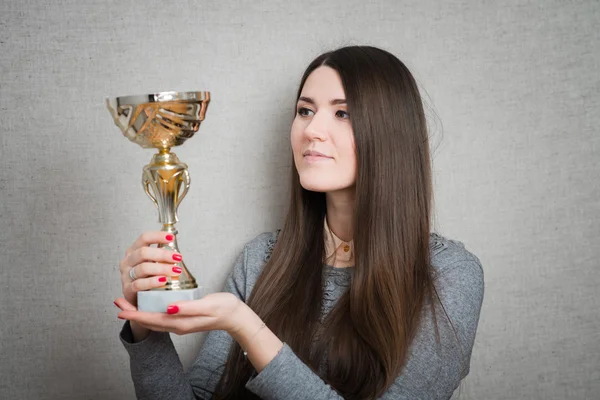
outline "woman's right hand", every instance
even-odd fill
[[[149,247],[153,244],[167,244],[174,240],[174,236],[163,231],[150,231],[142,234],[126,251],[125,256],[120,263],[120,269],[124,299],[117,299],[114,304],[123,310],[137,311],[137,292],[147,290],[165,285],[167,276],[177,276],[182,272],[180,267],[174,263],[182,260],[181,255],[170,250],[156,247]],[[145,339],[149,334],[150,330],[132,321],[131,326],[134,342],[139,342]],[[137,279],[132,280],[130,274],[132,268]]]
[[[153,244],[166,244],[172,242],[174,239],[173,235],[163,231],[150,231],[142,233],[138,238],[126,251],[125,256],[120,262],[120,268],[123,294],[126,300],[132,305],[137,307],[137,292],[159,287],[164,286],[169,276],[178,276],[182,271],[176,263],[182,261],[182,256],[170,250],[156,247],[149,247]],[[130,271],[132,268],[137,279],[133,280],[130,276]]]

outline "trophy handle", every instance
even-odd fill
[[[142,184],[145,192],[148,196],[153,202],[157,208],[159,207],[157,199],[150,193],[149,186],[150,182],[146,177],[144,180],[143,178]]]
[[[183,170],[182,175],[182,181],[184,185],[182,193],[178,196],[176,205],[174,206],[177,208],[186,195],[189,189],[191,180],[187,168]]]

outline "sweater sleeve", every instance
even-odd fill
[[[435,284],[442,303],[456,331],[452,329],[440,307],[436,308],[436,318],[439,331],[439,342],[436,341],[435,325],[431,314],[425,310],[421,325],[410,349],[408,360],[402,372],[382,396],[381,399],[450,399],[460,382],[467,374],[484,292],[483,271],[480,263],[475,258],[454,263],[441,271]],[[263,399],[307,399],[322,400],[344,399],[337,392],[300,360],[285,343],[279,353],[261,372],[250,379],[245,387]]]
[[[133,338],[129,321],[127,321],[121,330],[120,339],[130,356],[130,370],[137,399],[151,400],[166,399],[195,399],[190,384],[186,381],[182,365],[168,333],[152,331],[147,338],[140,342],[133,343]]]
[[[283,347],[275,357],[262,371],[251,378],[246,385],[246,388],[265,400],[285,399],[290,400],[301,400],[305,399],[322,400],[344,399],[332,387],[327,384],[304,363],[296,355],[288,345],[284,343]]]
[[[219,380],[227,358],[230,346],[233,340],[226,331],[209,331],[206,336],[198,356],[187,374],[185,374],[180,360],[171,340],[169,333],[152,331],[148,337],[141,342],[133,343],[133,339],[130,324],[127,320],[120,334],[120,339],[129,354],[131,374],[137,398],[146,400],[183,399],[211,398],[214,390]],[[230,292],[245,302],[245,269],[246,247],[238,257],[233,268],[226,281],[224,291]]]

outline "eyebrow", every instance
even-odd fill
[[[331,106],[332,105],[338,105],[345,104],[347,103],[346,99],[334,99],[330,101]],[[312,98],[308,97],[302,97],[302,96],[298,98],[298,101],[303,101],[314,105],[316,103],[315,102]]]

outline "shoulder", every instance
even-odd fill
[[[280,230],[269,232],[264,232],[258,235],[246,243],[242,252],[234,269],[234,275],[243,276],[249,293],[258,279],[262,271],[272,252],[278,237]]]
[[[471,252],[463,242],[445,237],[436,233],[432,233],[431,238],[437,243],[434,247],[431,263],[434,271],[434,284],[437,290],[438,298],[443,304],[445,313],[451,320],[454,325],[452,329],[456,328],[461,339],[465,342],[470,353],[474,341],[484,296],[484,272],[482,264],[478,256]]]
[[[439,291],[440,296],[447,297],[457,297],[466,296],[472,303],[475,308],[480,307],[483,300],[484,292],[484,269],[479,257],[469,250],[463,242],[446,237],[436,233],[430,234],[431,265],[433,272],[434,284]]]
[[[474,265],[476,270],[480,270],[483,275],[483,269],[482,264],[479,258],[465,246],[463,242],[446,237],[434,232],[430,233],[430,250],[432,267],[436,275],[442,274],[462,264]]]
[[[254,263],[265,263],[269,259],[281,230],[280,229],[270,232],[264,232],[258,235],[250,241],[246,243],[244,249],[247,259],[245,260]]]

